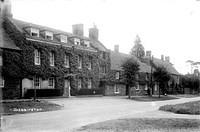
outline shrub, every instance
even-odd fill
[[[61,90],[59,89],[36,89],[36,96],[39,97],[44,97],[57,96],[61,96]],[[25,99],[26,98],[34,97],[34,89],[28,89],[25,95]]]
[[[81,89],[78,91],[78,95],[102,95],[102,90],[100,89]]]

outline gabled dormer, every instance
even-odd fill
[[[43,39],[52,40],[53,40],[53,32],[45,30],[41,31],[42,38],[43,37],[45,38]]]
[[[73,40],[74,40],[74,44],[77,45],[81,45],[81,40],[80,39],[75,37]]]
[[[30,27],[30,36],[37,37],[39,37],[40,33],[39,35],[39,29],[32,27]]]
[[[68,42],[67,38],[68,39],[67,35],[59,34],[58,37],[59,41],[63,43],[67,43]]]

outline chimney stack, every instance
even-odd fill
[[[164,61],[164,55],[161,55],[161,60]]]
[[[83,24],[76,24],[72,25],[72,32],[74,35],[83,36],[84,36],[84,29]]]
[[[119,45],[114,45],[114,51],[118,53],[119,51]]]
[[[0,3],[0,17],[4,17],[2,18],[8,17],[12,17],[11,7],[11,3],[10,0],[1,0]]]
[[[151,57],[151,51],[146,51],[146,57]]]
[[[167,56],[165,57],[165,61],[170,62],[170,58],[171,57]]]
[[[89,29],[89,38],[93,40],[98,40],[99,32],[95,24],[94,27]]]

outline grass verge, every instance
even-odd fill
[[[154,118],[136,118],[131,119],[124,119],[112,120],[104,122],[84,126],[76,130],[76,131],[81,132],[199,132],[200,128],[200,120],[192,119],[170,119],[164,118],[160,119]]]
[[[132,99],[136,101],[150,102],[153,101],[161,101],[168,100],[177,99],[179,98],[168,96],[161,96],[160,98],[157,96],[135,96],[130,99]]]
[[[179,114],[188,114],[199,115],[200,113],[200,101],[192,101],[194,102],[189,102],[180,104],[172,105],[165,105],[160,107],[159,110],[167,111],[172,112]]]
[[[18,101],[14,102],[6,102],[0,103],[1,106],[3,106],[3,110],[1,111],[0,112],[0,113],[4,115],[21,114],[27,113],[40,112],[51,111],[55,110],[59,110],[63,107],[62,106],[52,103],[51,103],[47,101],[34,101],[36,102],[32,101]]]

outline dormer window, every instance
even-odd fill
[[[35,37],[39,37],[39,29],[35,28],[31,28],[30,31],[30,35]]]
[[[52,40],[53,40],[53,33],[48,31],[45,31],[45,39]]]
[[[67,43],[67,36],[65,35],[60,35],[60,42]]]
[[[76,38],[74,38],[74,44],[76,45],[80,45],[81,44],[80,39]]]
[[[84,44],[86,47],[90,47],[90,42],[86,40],[85,39]]]

